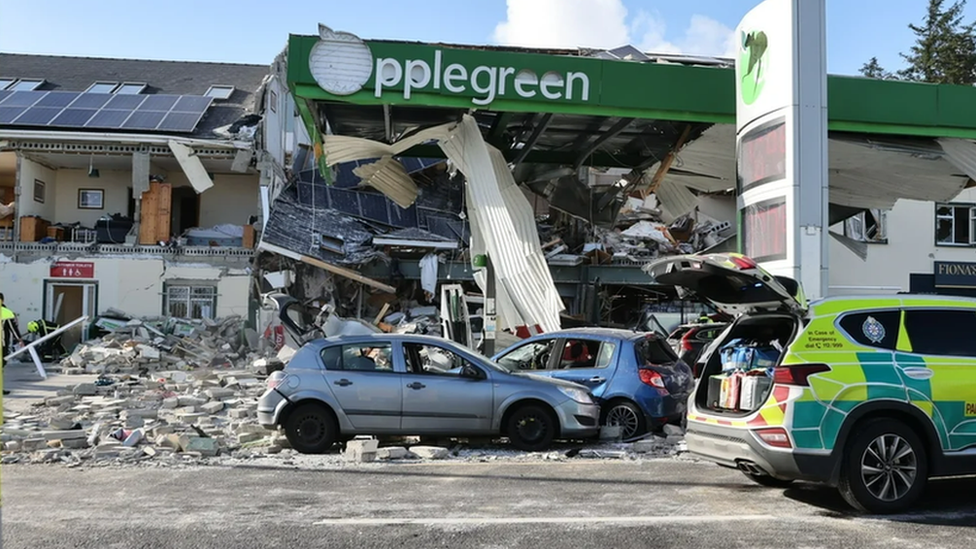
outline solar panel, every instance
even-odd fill
[[[66,92],[54,91],[48,93],[37,101],[35,106],[40,107],[56,107],[63,108],[69,105],[81,95],[79,92]]]
[[[117,110],[101,109],[91,119],[86,122],[84,126],[90,128],[105,128],[109,129],[118,128],[123,124],[133,111],[127,110]]]
[[[126,121],[120,126],[124,129],[144,129],[148,130],[156,128],[166,115],[166,112],[153,111],[143,112],[137,111],[132,113]]]
[[[27,91],[15,91],[4,101],[3,106],[12,107],[27,107],[31,106],[38,101],[43,94],[39,94],[35,92]]]
[[[181,97],[177,95],[164,95],[151,95],[147,96],[144,102],[138,106],[136,110],[143,111],[157,111],[168,112],[176,103]]]
[[[53,120],[48,124],[51,126],[62,126],[75,127],[79,128],[84,127],[86,122],[94,116],[98,111],[95,109],[83,109],[69,108],[64,110]]]
[[[8,124],[21,115],[26,109],[25,107],[14,107],[0,106],[0,124]]]
[[[36,106],[27,109],[16,121],[18,125],[46,125],[60,113],[63,109],[60,107],[42,107]]]
[[[182,96],[171,110],[175,112],[189,112],[193,113],[200,112],[201,114],[209,107],[213,100],[213,98],[200,96]]]
[[[202,114],[173,112],[169,112],[156,129],[161,130],[165,130],[181,132],[185,131],[188,132],[194,129]]]
[[[102,108],[110,109],[131,110],[135,109],[145,100],[145,96],[139,95],[116,95],[110,99],[106,105]]]
[[[75,108],[101,108],[112,98],[112,94],[82,93],[71,106]]]
[[[212,97],[197,96],[127,94],[121,95],[98,93],[53,91],[0,91],[0,124],[73,128],[121,129],[151,131],[192,132],[200,121],[213,101]]]

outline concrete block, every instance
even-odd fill
[[[376,454],[376,458],[380,460],[393,460],[404,459],[408,457],[409,453],[405,447],[386,447],[384,448],[378,448]]]
[[[178,399],[178,403],[180,407],[187,407],[198,406],[203,404],[207,402],[207,399],[191,396],[182,395],[177,397]]]
[[[681,427],[675,425],[667,424],[663,426],[663,431],[666,436],[684,436],[685,432]]]
[[[4,443],[4,449],[7,451],[11,451],[15,452],[21,450],[22,446],[21,442],[16,440],[12,440]]]
[[[87,438],[87,433],[83,430],[55,430],[43,431],[39,434],[46,440],[82,438]]]
[[[61,447],[68,449],[81,449],[88,448],[90,445],[88,439],[61,439]]]
[[[161,409],[174,409],[178,408],[179,404],[179,399],[175,397],[168,398],[164,398],[161,403]]]
[[[219,450],[216,439],[200,437],[190,438],[187,446],[184,449],[185,452],[197,452],[206,457],[216,456]]]
[[[447,458],[449,454],[449,450],[447,448],[432,446],[412,446],[409,451],[423,459],[434,459],[434,460]]]
[[[250,409],[246,408],[233,408],[228,411],[228,417],[234,419],[243,419],[248,418],[254,415],[254,411]]]
[[[210,414],[215,414],[219,412],[223,409],[224,405],[222,402],[216,401],[204,404],[200,407],[201,411]]]
[[[131,416],[127,416],[124,420],[124,424],[126,428],[134,429],[144,427],[145,425],[145,420],[142,416],[136,415]]]
[[[138,445],[143,439],[144,435],[144,431],[141,429],[135,429],[130,433],[128,437],[124,440],[123,445],[127,447],[133,447]]]
[[[67,395],[65,396],[49,397],[44,400],[44,405],[54,407],[72,403],[76,400],[74,395]]]
[[[52,429],[61,430],[71,430],[77,423],[73,418],[65,416],[57,416],[59,417],[52,418],[49,423],[49,427]]]
[[[73,395],[92,396],[97,394],[97,388],[94,383],[84,383],[76,385],[72,390]]]
[[[208,389],[203,393],[211,399],[218,400],[222,398],[232,397],[236,394],[232,389],[217,387],[212,388]]]
[[[256,441],[260,440],[264,437],[259,433],[241,433],[237,435],[237,440],[238,444],[245,444]]]

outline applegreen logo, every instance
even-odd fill
[[[741,32],[739,62],[740,82],[740,95],[744,104],[750,105],[757,100],[763,88],[765,80],[765,73],[768,63],[768,41],[766,33],[762,31]]]

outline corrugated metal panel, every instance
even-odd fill
[[[387,156],[374,163],[362,165],[354,169],[353,173],[365,183],[382,192],[401,207],[406,208],[410,207],[417,198],[418,188],[406,171],[403,165],[391,157]]]
[[[497,291],[498,327],[513,328],[520,325],[539,325],[545,331],[559,330],[560,324],[559,314],[563,307],[542,252],[531,207],[517,186],[502,154],[485,143],[474,118],[466,114],[460,125],[451,131],[450,137],[439,142],[446,155],[467,178],[467,201],[472,233],[472,254],[487,253],[491,258],[498,282]],[[483,276],[476,276],[476,280],[484,291],[485,281]]]
[[[666,223],[693,210],[698,204],[698,198],[685,186],[667,178],[658,188],[655,193],[660,205],[661,209],[669,215],[671,219],[665,219]]]

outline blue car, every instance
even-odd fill
[[[496,354],[492,360],[510,371],[519,371],[571,381],[588,387],[601,406],[601,421],[603,425],[621,427],[624,440],[640,436],[667,423],[680,423],[684,417],[687,399],[694,387],[694,376],[689,366],[682,362],[663,338],[655,333],[599,328],[580,328],[542,334],[524,340]]]

